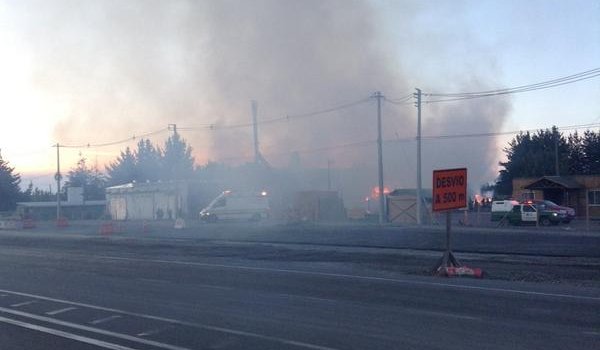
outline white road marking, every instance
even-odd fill
[[[203,288],[207,288],[223,290],[234,290],[235,288],[223,286],[214,285],[204,284],[200,284],[194,283],[194,286],[197,286]]]
[[[205,288],[209,288],[225,290],[232,290],[235,288],[230,287],[214,285],[198,283],[194,283],[194,286]],[[161,283],[172,284],[172,281],[156,279],[146,278],[137,278],[137,280],[145,282],[156,283]]]
[[[139,333],[135,336],[141,337],[153,335],[160,333],[166,330],[170,329],[174,327],[175,326],[171,325],[169,326],[162,327],[154,329],[153,329]]]
[[[119,333],[109,331],[97,328],[64,321],[59,320],[52,318],[10,309],[0,307],[0,312],[2,312],[11,314],[36,320],[72,328],[94,333],[113,337],[156,347],[169,350],[190,350],[190,349],[173,345],[167,344]]]
[[[135,350],[135,349],[95,339],[66,332],[50,328],[32,324],[20,321],[7,318],[0,316],[0,322],[6,323],[33,330],[57,336],[81,342],[108,349],[117,350]]]
[[[49,315],[55,315],[63,313],[70,311],[75,310],[78,308],[76,307],[66,307],[68,308],[64,308],[47,312],[44,314]]]
[[[89,322],[90,324],[95,325],[108,322],[117,319],[122,318],[122,316],[120,315],[113,315],[111,316],[95,320]]]
[[[33,304],[39,302],[38,300],[32,300],[30,301],[29,301],[13,304],[9,306],[17,308],[19,307],[28,305]]]
[[[275,342],[288,345],[292,345],[306,349],[321,350],[338,350],[333,348],[271,336],[228,328],[190,322],[133,312],[83,303],[48,297],[26,293],[0,289],[0,292],[17,295],[36,298],[43,300],[61,303],[110,312],[131,316],[138,317],[165,322],[173,324],[186,326],[235,335],[264,340]],[[23,312],[0,307],[0,312],[4,311],[18,315],[26,314],[33,318],[41,317],[43,321],[51,320],[47,322],[54,322],[69,323],[61,321],[51,318],[29,314]],[[90,328],[90,327],[68,323],[76,328],[85,327],[80,329]],[[109,332],[100,329],[92,328],[100,332]],[[122,336],[127,335],[118,334]]]
[[[471,320],[476,320],[478,321],[482,319],[479,317],[469,316],[451,313],[442,312],[430,311],[414,309],[409,309],[408,312],[411,313],[421,314],[424,315],[438,317],[444,317],[460,319]]]
[[[170,284],[171,282],[164,280],[157,279],[143,278],[138,278],[136,279],[143,282],[160,283],[168,283]]]
[[[553,293],[531,291],[490,287],[461,285],[446,283],[421,281],[379,277],[355,275],[299,270],[258,267],[204,263],[174,260],[148,259],[131,258],[110,256],[94,256],[97,258],[116,260],[157,263],[163,264],[167,263],[181,265],[243,270],[262,271],[320,276],[342,278],[346,278],[373,281],[379,281],[396,283],[460,289],[465,289],[517,294],[562,298],[593,301],[597,302],[600,301],[600,297]]]
[[[587,332],[582,332],[583,334],[596,336],[600,336],[600,332],[590,331],[585,331]]]
[[[322,302],[334,303],[339,302],[339,300],[326,298],[314,297],[300,295],[296,295],[288,294],[288,297],[294,298],[298,298],[302,299],[311,300]]]

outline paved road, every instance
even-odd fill
[[[4,349],[60,348],[65,349],[459,349],[471,348],[494,349],[591,349],[600,347],[600,289],[488,280],[452,280],[402,274],[354,263],[347,259],[340,261],[324,259],[328,250],[304,249],[302,260],[288,250],[256,243],[237,244],[213,239],[211,235],[228,234],[237,239],[240,235],[216,226],[192,239],[168,237],[167,233],[155,232],[152,237],[130,236],[101,237],[66,233],[53,235],[32,233],[28,236],[0,232],[0,338]]]
[[[408,226],[384,226],[357,224],[327,224],[317,225],[309,224],[291,225],[267,223],[252,223],[242,222],[210,224],[203,224],[196,221],[188,222],[188,228],[181,230],[174,230],[172,222],[127,222],[114,225],[116,232],[112,237],[124,239],[165,239],[196,242],[203,241],[251,242],[358,247],[417,249],[426,250],[443,250],[445,246],[445,227],[433,226],[419,228]],[[456,225],[452,228],[452,247],[455,252],[480,253],[513,254],[566,257],[600,257],[600,226],[596,222],[592,231],[587,231],[569,226],[551,227],[513,227],[505,228],[463,227]],[[100,222],[75,222],[71,226],[58,232],[69,237],[78,236],[86,237],[99,235]],[[40,227],[32,231],[25,230],[19,232],[34,235],[42,235],[46,233],[53,238],[57,236],[56,228],[47,223],[42,223]]]

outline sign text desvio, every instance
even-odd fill
[[[467,168],[463,168],[459,169],[433,170],[433,203],[432,207],[433,211],[442,211],[467,207]]]

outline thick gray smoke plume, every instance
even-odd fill
[[[294,114],[313,111],[365,98],[378,89],[405,91],[401,77],[395,73],[392,55],[386,55],[386,45],[382,42],[375,25],[377,17],[372,8],[362,1],[285,1],[264,0],[260,1],[232,1],[210,2],[206,12],[209,39],[207,56],[213,91],[218,102],[227,109],[226,123],[241,123],[249,120],[249,98],[259,101],[260,120],[292,115],[288,122],[261,125],[261,141],[265,154],[320,148],[374,139],[375,131],[374,102],[359,107],[305,118],[293,118]],[[215,139],[213,153],[219,155],[238,154],[250,140],[246,130],[239,133],[219,133]],[[301,153],[301,158],[314,166],[323,166],[326,162],[328,151],[311,156]]]
[[[451,63],[446,68],[458,76],[457,70],[463,70],[473,78],[468,83],[448,85],[448,79],[420,81],[424,75],[410,62],[447,49],[431,34],[436,47],[428,46],[413,25],[413,18],[426,9],[407,7],[399,12],[392,24],[383,20],[384,7],[368,1],[330,0],[229,0],[224,1],[158,1],[46,2],[24,5],[26,37],[35,52],[36,78],[41,88],[64,105],[64,118],[56,125],[56,139],[65,142],[99,142],[117,139],[177,123],[183,135],[194,147],[196,159],[242,163],[252,160],[252,127],[220,128],[218,127],[251,123],[250,100],[258,100],[260,121],[289,116],[289,121],[260,124],[260,144],[265,158],[276,167],[287,166],[293,158],[305,167],[327,168],[328,160],[337,171],[335,187],[344,191],[346,199],[357,202],[377,183],[376,160],[376,112],[374,99],[354,107],[310,117],[296,118],[292,116],[367,98],[377,90],[394,99],[413,92],[416,83],[438,90],[475,90],[492,84],[478,84],[471,81],[488,82],[493,72],[490,62]],[[494,138],[431,140],[424,145],[424,183],[427,188],[432,168],[468,167],[473,188],[494,178],[499,155]],[[455,103],[424,108],[424,135],[499,131],[510,107],[505,99]],[[389,187],[415,187],[415,143],[392,141],[415,136],[416,112],[413,106],[397,106],[384,103],[384,123],[386,183]],[[214,124],[215,130],[187,130],[183,128]],[[388,30],[392,28],[405,34],[396,37]],[[366,145],[348,145],[362,142]]]

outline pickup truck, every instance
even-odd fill
[[[513,207],[506,217],[509,223],[514,225],[527,224],[535,224],[539,214],[539,224],[544,226],[557,225],[566,219],[566,214],[561,213],[554,211],[546,210],[544,206],[537,206],[533,204],[518,204]]]

